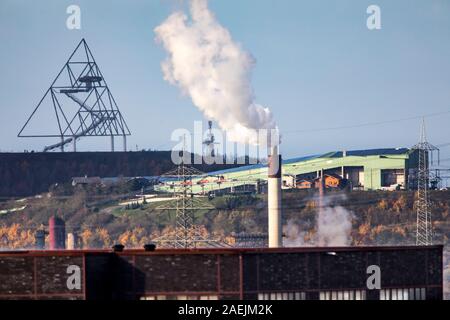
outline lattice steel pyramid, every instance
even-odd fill
[[[44,152],[59,148],[63,151],[65,146],[71,143],[75,144],[78,138],[92,136],[123,136],[125,145],[125,137],[130,135],[130,131],[86,42],[82,39],[44,95],[18,134],[19,137],[39,137],[60,138],[59,143],[44,147]]]

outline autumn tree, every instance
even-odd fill
[[[35,244],[35,239],[34,232],[30,229],[23,229],[19,224],[15,223],[10,226],[0,226],[0,248],[11,249],[22,249],[33,248]]]

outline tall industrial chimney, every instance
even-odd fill
[[[45,247],[45,231],[40,229],[35,232],[35,245],[36,249],[41,250],[43,250]]]
[[[278,151],[278,146],[276,146],[271,148],[271,154],[269,155],[268,176],[268,224],[269,246],[271,248],[275,248],[282,247],[282,236],[281,213],[281,203],[282,199],[281,190],[281,156]]]
[[[77,245],[77,235],[74,233],[71,232],[67,234],[67,238],[66,249],[68,250],[72,250],[76,249]]]
[[[65,221],[60,218],[53,216],[49,219],[49,249],[52,250],[65,249]]]
[[[324,171],[322,168],[320,172],[320,177],[318,183],[320,184],[318,185],[319,191],[319,197],[318,204],[319,212],[319,216],[322,216],[324,207],[325,186],[325,182]]]

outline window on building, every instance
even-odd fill
[[[216,295],[150,295],[148,296],[144,296],[139,299],[141,300],[217,300],[220,298]]]
[[[384,289],[380,290],[380,300],[426,300],[426,292],[425,288],[390,288],[388,289]]]
[[[306,293],[304,292],[278,292],[276,293],[259,293],[258,296],[258,300],[306,300]]]
[[[218,300],[218,296],[212,295],[209,295],[205,296],[200,296],[200,300]]]
[[[366,300],[366,291],[364,290],[342,290],[338,291],[335,290],[331,291],[324,291],[320,292],[319,297],[320,300]]]

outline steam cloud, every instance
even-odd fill
[[[351,244],[351,236],[350,236],[352,228],[352,214],[341,206],[330,206],[331,201],[330,197],[324,197],[323,203],[317,218],[317,244],[320,246],[347,246]]]
[[[283,232],[286,237],[283,241],[283,246],[286,247],[294,247],[307,246],[311,246],[312,244],[305,241],[306,232],[305,231],[301,231],[299,226],[293,221],[289,220],[287,224],[284,228]]]
[[[322,208],[319,208],[316,220],[315,228],[316,232],[312,238],[308,241],[304,241],[307,234],[306,232],[301,230],[299,226],[293,221],[288,221],[288,224],[285,226],[284,231],[286,238],[283,242],[285,247],[306,246],[321,246],[325,247],[334,246],[347,246],[351,244],[352,238],[351,240],[352,222],[353,214],[341,206],[332,204],[344,196],[324,196],[322,202]],[[320,203],[318,199],[316,203]]]
[[[190,0],[190,18],[183,12],[176,12],[169,16],[162,24],[155,28],[156,40],[161,43],[169,55],[162,63],[162,69],[165,80],[178,87],[191,98],[195,106],[202,111],[206,118],[216,121],[222,129],[226,131],[229,139],[236,142],[256,144],[257,138],[255,129],[276,129],[276,124],[269,109],[255,103],[250,79],[254,61],[252,57],[240,47],[238,43],[234,42],[228,30],[219,24],[214,15],[208,8],[207,0]]]

